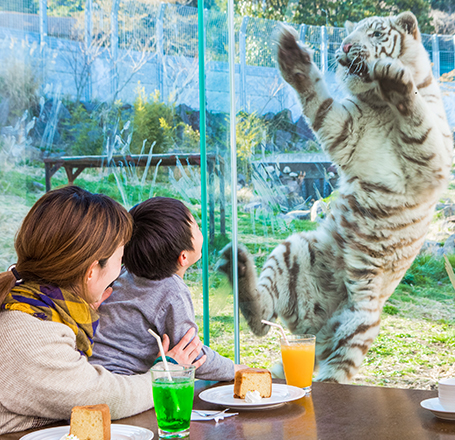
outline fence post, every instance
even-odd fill
[[[85,36],[84,34],[85,42],[85,61],[88,65],[87,72],[88,77],[86,86],[85,97],[86,101],[91,101],[92,91],[91,64],[92,60],[87,58],[91,57],[92,33],[92,0],[86,0],[84,15],[85,15]]]
[[[42,47],[47,43],[48,28],[47,5],[47,0],[40,0],[39,3],[39,23],[40,39],[40,43]]]
[[[249,19],[250,18],[246,16],[242,18],[242,23],[240,28],[239,37],[240,66],[240,105],[241,109],[246,109],[246,32],[248,24]]]
[[[433,74],[436,79],[439,79],[440,75],[440,60],[439,45],[438,36],[439,35],[436,34],[432,35],[432,52],[433,70]]]
[[[45,83],[45,77],[46,79],[45,70],[47,64],[46,59],[47,49],[46,51],[48,30],[47,5],[47,0],[39,0],[39,24],[40,38],[41,68],[42,82]]]
[[[321,70],[324,75],[327,72],[328,68],[328,43],[327,30],[326,26],[321,26]]]
[[[301,24],[299,28],[299,38],[302,43],[305,43],[306,34],[307,26],[306,24]]]
[[[164,15],[167,4],[165,3],[160,3],[157,19],[156,26],[156,72],[158,84],[158,88],[160,96],[161,101],[165,100],[164,99],[164,77],[163,73],[164,53],[163,25]]]
[[[454,60],[453,66],[453,70],[455,70],[455,34],[453,37],[453,62]]]
[[[119,0],[112,0],[111,23],[111,81],[112,99],[115,100],[118,88],[118,68],[117,64],[118,56],[118,20]]]

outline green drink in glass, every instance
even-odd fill
[[[153,398],[159,431],[159,438],[180,438],[188,436],[193,403],[194,389],[194,366],[178,365],[174,365],[167,372],[162,369],[151,369]]]

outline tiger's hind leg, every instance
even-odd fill
[[[381,308],[376,300],[366,299],[360,303],[343,302],[317,335],[316,355],[319,365],[318,381],[346,383],[354,376],[360,367],[365,356],[379,331]]]

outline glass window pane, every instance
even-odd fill
[[[335,54],[347,34],[342,25],[348,19],[356,22],[377,12],[354,8],[339,8],[333,3],[311,5],[303,2],[253,2],[236,0],[234,4],[236,13],[236,120],[238,187],[237,191],[239,227],[238,241],[247,248],[253,259],[258,275],[264,267],[272,268],[261,278],[263,294],[276,306],[276,290],[282,293],[292,289],[292,281],[285,281],[290,285],[278,285],[276,273],[280,271],[274,258],[268,259],[272,251],[285,239],[295,233],[314,230],[328,216],[338,196],[339,168],[323,150],[311,127],[308,119],[302,115],[302,105],[295,90],[284,81],[277,66],[274,42],[282,23],[293,28],[301,42],[310,48],[315,66],[321,71],[331,96],[336,100],[341,100],[348,95],[334,74],[338,64]],[[405,328],[411,322],[424,326],[434,325],[434,319],[423,314],[411,315],[407,301],[423,303],[428,301],[442,309],[451,290],[440,251],[418,256],[384,307],[381,332],[368,353],[357,376],[351,382],[404,387],[417,383],[423,388],[430,388],[435,363],[423,361],[429,350],[438,350],[427,340],[414,367],[407,366],[407,361],[399,362],[400,373],[395,373],[396,367],[385,354],[398,349],[394,341],[403,337],[394,327],[399,320]],[[432,63],[431,69],[442,90],[442,96],[452,135],[455,128],[453,74],[454,44],[452,32],[443,31],[449,35],[434,35],[423,13],[418,16],[424,46]],[[255,337],[242,314],[241,319],[241,363],[270,368],[281,359],[278,333],[274,330],[263,336]],[[451,184],[439,204],[439,212],[431,225],[426,248],[434,240],[441,244],[453,231],[441,230],[441,210],[452,204]],[[427,333],[423,331],[408,335],[409,340],[399,347],[409,351],[414,342]],[[290,301],[285,303],[290,317],[287,327],[283,317],[276,319],[290,332],[292,313],[298,308]],[[327,249],[327,264],[336,276],[343,271],[331,262],[332,254]],[[311,328],[305,314],[301,313],[296,319],[301,328]],[[249,313],[254,316],[267,315],[267,305]],[[282,247],[275,259],[284,259],[291,254]],[[312,270],[308,266],[296,264],[299,273]],[[337,235],[336,226],[343,230],[343,225],[334,225],[329,234]],[[453,348],[445,344],[444,349],[454,356]],[[441,304],[435,297],[434,284],[440,295]],[[296,301],[304,301],[301,288]],[[288,60],[295,65],[298,56]],[[275,321],[272,312],[267,316]],[[350,276],[345,274],[346,285]],[[322,325],[312,330],[318,332]]]

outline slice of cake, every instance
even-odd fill
[[[109,406],[105,404],[98,404],[100,405],[84,406],[77,406],[72,408],[70,427],[70,435],[75,435],[80,440],[111,440],[111,420]]]
[[[239,398],[244,399],[248,391],[258,391],[263,399],[271,396],[272,392],[272,379],[270,371],[264,369],[250,368],[240,370],[235,373],[234,388],[234,398]]]

